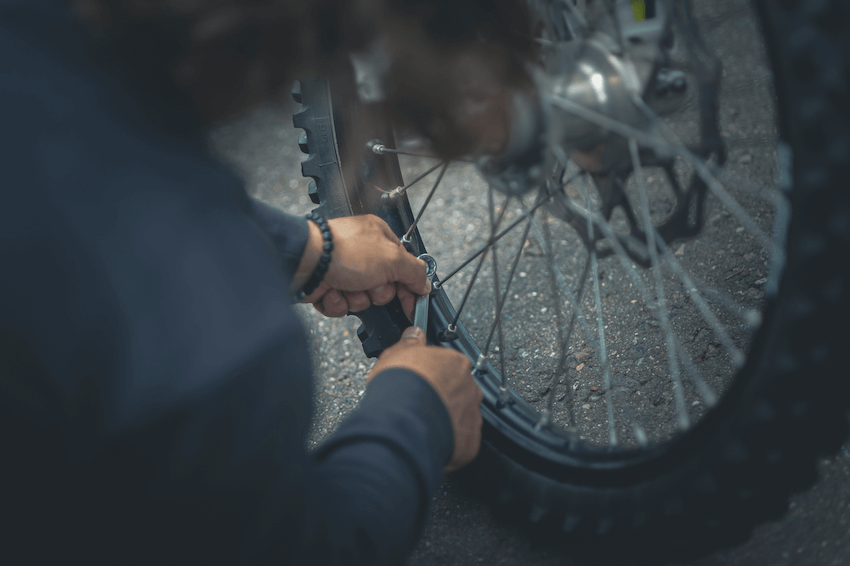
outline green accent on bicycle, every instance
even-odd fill
[[[641,21],[645,20],[646,16],[646,11],[645,0],[632,0],[632,6],[634,17],[636,21]]]

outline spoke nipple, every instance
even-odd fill
[[[445,329],[438,333],[438,340],[442,342],[448,342],[454,340],[458,337],[457,329],[455,325],[450,325]]]
[[[514,402],[509,393],[509,389],[504,385],[499,386],[499,396],[497,400],[496,407],[500,409],[504,408],[513,404]]]
[[[400,186],[393,190],[388,193],[383,194],[381,198],[382,204],[385,206],[397,206],[400,199],[406,192],[406,188]]]
[[[551,413],[548,409],[544,409],[541,414],[539,420],[535,426],[535,430],[539,430],[542,428],[547,427],[551,424],[552,420]]]
[[[383,155],[386,149],[385,145],[379,139],[375,139],[370,141],[366,144],[368,149],[374,153],[378,155]]]
[[[432,293],[441,289],[442,285],[440,281],[433,281],[432,284]]]
[[[479,372],[485,372],[488,359],[488,356],[480,353],[475,365],[475,370]]]

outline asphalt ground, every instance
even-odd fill
[[[537,244],[521,242],[518,234],[499,243],[502,290],[507,280],[507,265],[521,244],[524,252],[506,307],[503,349],[511,385],[526,402],[540,409],[553,393],[559,401],[570,398],[585,440],[603,444],[608,437],[606,388],[602,368],[592,349],[577,336],[567,359],[572,381],[551,392],[548,377],[557,357],[548,272]],[[725,63],[720,127],[730,150],[728,165],[730,172],[753,183],[769,184],[775,175],[775,131],[769,73],[752,16],[741,2],[717,2],[698,13],[703,31]],[[782,520],[757,527],[748,543],[693,561],[689,565],[821,566],[850,564],[850,442],[837,456],[821,461],[819,481],[810,491],[793,496]],[[613,375],[649,436],[661,439],[675,432],[681,404],[666,372],[664,336],[656,319],[642,306],[623,269],[612,258],[600,261],[600,290]],[[408,563],[412,565],[448,564],[579,565],[569,552],[542,544],[528,533],[496,518],[489,506],[468,496],[457,481],[448,477],[434,499],[432,519]],[[243,174],[249,192],[291,213],[303,214],[312,208],[299,165],[302,158],[290,115],[298,106],[289,102],[280,107],[265,107],[213,132],[213,147]],[[326,319],[307,305],[296,307],[310,336],[316,383],[316,410],[308,447],[316,447],[356,407],[365,387],[365,377],[375,362],[364,357],[356,332],[359,322],[356,318]],[[747,308],[757,308],[763,302],[768,256],[719,203],[709,198],[706,229],[698,240],[675,243],[676,258],[693,274],[723,290]],[[444,274],[487,237],[487,189],[472,167],[452,164],[420,227],[427,246]],[[721,394],[732,374],[730,358],[710,334],[695,308],[670,280],[665,282],[665,293],[670,301],[669,322],[705,375],[710,387]],[[462,319],[476,338],[486,334],[494,310],[491,260],[485,264]],[[548,225],[569,283],[582,266],[580,247],[555,220]],[[660,175],[648,169],[645,176],[653,208],[651,212],[654,223],[666,218],[674,202]],[[761,229],[769,234],[773,220],[772,208],[752,193],[742,192],[735,195]],[[684,384],[682,397],[689,419],[697,420],[706,408],[706,401],[694,385]],[[681,111],[668,119],[668,124],[685,138],[697,105],[688,97]],[[745,349],[752,331],[717,311],[738,347]],[[446,288],[456,306],[472,274],[467,268]],[[407,180],[430,164],[426,159],[405,158],[401,161]],[[635,441],[622,412],[615,414],[617,432],[625,445]],[[419,210],[429,184],[410,192],[414,212]],[[556,403],[555,421],[564,423],[569,416],[566,403]],[[580,303],[586,313],[595,311],[591,292]],[[522,212],[515,204],[507,207],[506,222]],[[648,287],[654,283],[647,273],[640,273]],[[677,170],[684,178],[691,172],[683,165]]]
[[[844,566],[850,562],[850,446],[848,442],[837,456],[821,461],[819,479],[813,489],[792,497],[788,511],[781,520],[759,526],[748,543],[687,563],[691,566]],[[456,481],[449,476],[434,498],[432,519],[409,561],[409,566],[428,565],[580,565],[567,553],[540,545],[524,531],[498,520],[487,505],[468,496]],[[264,108],[222,127],[214,133],[214,146],[243,173],[250,192],[294,214],[303,214],[313,207],[306,195],[306,180],[299,175],[301,155],[297,145],[298,132],[291,127],[291,113],[296,108]],[[299,305],[297,309],[309,334],[315,370],[316,411],[308,446],[315,447],[356,407],[365,387],[365,378],[374,362],[364,356],[356,335],[359,321],[352,317],[328,320],[308,306]]]

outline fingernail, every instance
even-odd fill
[[[411,326],[404,330],[402,337],[407,338],[417,338],[421,335],[422,331],[419,327],[415,326]]]
[[[331,304],[336,304],[340,302],[341,298],[341,297],[337,295],[331,302],[333,303]]]
[[[374,289],[373,292],[378,293],[382,292],[385,288],[385,284]]]

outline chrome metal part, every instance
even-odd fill
[[[398,187],[390,191],[381,195],[381,203],[385,206],[396,206],[406,191],[406,187]]]
[[[649,96],[652,107],[662,114],[670,113],[681,105],[684,75],[665,73],[659,78],[658,68],[666,61],[665,43],[672,33],[665,3],[656,1],[656,12],[653,17],[640,21],[635,21],[630,0],[617,0],[614,4],[613,17],[597,17],[596,31],[588,37],[559,43],[548,58],[546,75],[536,78],[544,96],[560,98],[645,132],[651,130],[651,124],[642,111],[633,105],[633,97],[645,97],[659,81],[665,85],[663,96]],[[583,169],[595,172],[609,171],[629,164],[629,153],[626,141],[609,130],[573,113],[565,112],[556,105],[550,107],[551,120],[548,134],[550,145],[561,145]],[[676,91],[667,83],[676,84]]]
[[[413,324],[427,333],[428,314],[429,306],[429,299],[430,295],[422,295],[416,299],[414,314],[414,320]],[[436,260],[428,254],[421,254],[418,258],[424,261],[427,267],[427,279],[432,280],[436,275]]]
[[[438,340],[442,342],[449,342],[456,339],[458,337],[457,326],[453,324],[449,324],[447,328],[443,330],[438,333]]]
[[[422,295],[417,298],[415,304],[413,325],[419,328],[424,332],[427,333],[428,314],[429,306],[429,295]]]
[[[641,130],[647,130],[651,123],[632,102],[632,95],[640,95],[645,86],[635,68],[629,60],[614,55],[606,41],[601,40],[603,36],[598,35],[591,39],[569,42],[559,47],[560,66],[548,80],[543,90],[551,96],[561,98]],[[610,131],[572,113],[553,107],[549,134],[552,145],[560,145],[569,153],[577,151],[590,155],[593,159],[580,164],[583,168],[593,171],[607,171],[626,162],[628,151],[626,142],[620,137],[612,135]]]
[[[432,280],[436,275],[437,264],[435,259],[431,255],[427,254],[422,254],[417,257],[422,260],[426,263],[427,273],[427,279]]]
[[[369,142],[367,146],[374,154],[379,155],[384,155],[386,152],[386,147],[381,141],[376,139]]]

